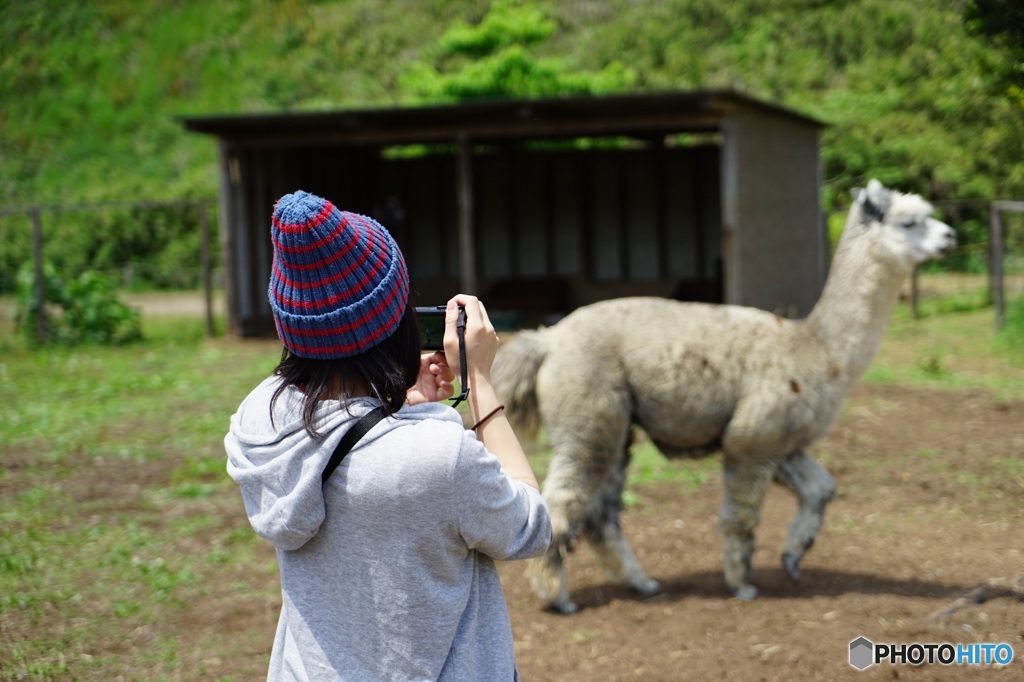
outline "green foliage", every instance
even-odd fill
[[[844,230],[847,217],[847,211],[830,213],[827,218],[827,232],[830,251],[830,255],[833,255]]]
[[[62,273],[78,274],[90,269],[124,276],[124,286],[134,289],[194,289],[199,287],[202,273],[200,261],[201,246],[199,208],[198,202],[186,201],[135,207],[110,206],[82,207],[74,210],[40,211],[44,256]],[[13,291],[15,274],[20,264],[31,257],[31,227],[26,214],[0,220],[0,238],[7,238],[5,248],[0,251],[0,293]],[[219,241],[211,237],[209,246],[214,263],[219,257]],[[215,225],[216,212],[211,210],[207,221]]]
[[[1013,61],[1003,72],[1008,83],[1008,93],[1024,108],[1024,5],[1018,0],[968,0],[964,10],[965,24],[971,33],[983,35],[995,40],[1013,55]]]
[[[0,206],[212,197],[221,181],[215,142],[184,130],[177,116],[386,106],[488,97],[728,88],[785,105],[823,120],[824,206],[829,211],[848,205],[849,189],[875,176],[887,184],[937,200],[959,198],[1002,199],[1024,197],[1024,108],[1020,3],[1014,0],[925,3],[914,0],[632,0],[628,2],[441,0],[225,0],[218,2],[141,0],[0,2]],[[142,276],[153,286],[195,286],[196,277],[167,274],[195,263],[195,212],[157,209],[144,215],[113,209],[95,214],[63,213],[56,227],[46,221],[45,255],[62,271],[110,270],[136,262],[154,266]],[[29,230],[24,216],[0,217],[0,291],[11,291],[17,266],[29,256]]]
[[[485,57],[505,48],[515,45],[532,45],[544,41],[556,31],[557,25],[536,5],[528,3],[518,3],[513,0],[496,0],[490,7],[487,13],[477,25],[471,25],[462,20],[457,20],[442,36],[439,42],[444,54],[449,55],[461,54],[470,57]]]
[[[1024,116],[1000,84],[998,74],[1010,58],[1008,52],[967,35],[956,7],[903,0],[867,0],[855,3],[810,1],[721,3],[716,0],[666,0],[660,3],[631,3],[629,9],[576,18],[564,13],[573,22],[552,39],[564,49],[574,49],[594,60],[621,58],[637,71],[639,88],[731,88],[793,107],[825,121],[822,150],[827,181],[824,199],[827,210],[848,204],[848,190],[872,177],[904,190],[921,192],[934,199],[971,197],[1020,196],[1024,191],[1024,168],[1014,160],[1024,154]],[[998,166],[1004,175],[989,173]]]
[[[635,84],[636,73],[614,60],[598,72],[572,71],[563,59],[535,56],[531,48],[551,37],[558,27],[537,5],[511,0],[495,0],[480,23],[472,26],[461,20],[452,25],[439,39],[436,49],[438,56],[431,61],[418,61],[411,64],[400,82],[408,93],[410,102],[457,101],[502,97],[520,97],[560,95],[601,94],[626,90]]]
[[[142,336],[139,313],[118,300],[116,287],[109,279],[93,271],[86,271],[77,278],[65,281],[51,264],[47,262],[42,265],[47,336],[44,341],[56,342],[71,346],[83,344],[117,345],[139,340]],[[16,314],[18,326],[30,341],[38,341],[38,316],[40,308],[36,291],[34,263],[28,262],[19,270]],[[54,305],[58,310],[52,315]]]

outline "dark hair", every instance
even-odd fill
[[[320,401],[330,399],[346,400],[364,382],[371,396],[381,400],[389,415],[398,411],[405,402],[407,391],[416,383],[419,373],[421,349],[418,322],[413,306],[407,305],[396,330],[378,345],[358,355],[335,359],[311,359],[295,355],[285,348],[274,372],[281,380],[273,395],[270,406],[272,422],[274,405],[285,388],[292,385],[300,387],[304,393],[302,414],[304,427],[315,440],[321,438],[321,434],[316,430],[314,416]]]

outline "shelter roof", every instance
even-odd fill
[[[657,92],[610,96],[583,96],[472,101],[455,104],[408,107],[373,108],[315,112],[287,112],[186,116],[180,119],[188,131],[211,134],[237,146],[293,145],[307,143],[370,144],[378,145],[452,142],[464,135],[476,142],[496,142],[535,139],[616,136],[647,138],[673,133],[703,133],[720,131],[723,120],[738,111],[773,117],[782,117],[807,126],[824,127],[824,123],[791,110],[724,89],[687,92]]]

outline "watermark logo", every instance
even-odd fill
[[[874,665],[885,663],[919,665],[927,664],[989,666],[993,665],[1004,666],[1012,662],[1014,655],[1013,647],[1005,643],[912,643],[908,644],[876,643],[861,636],[849,642],[849,665],[862,671]]]
[[[862,636],[850,642],[849,664],[859,670],[864,670],[874,664],[873,655],[873,643]]]

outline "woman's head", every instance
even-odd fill
[[[287,385],[299,385],[305,393],[304,420],[308,431],[315,434],[312,421],[319,400],[355,395],[370,395],[383,401],[393,413],[404,403],[406,391],[417,381],[420,349],[416,315],[408,304],[409,278],[402,253],[387,230],[371,218],[337,209],[331,202],[300,190],[282,197],[275,206],[272,221],[273,263],[268,295],[279,337],[284,345],[282,360],[275,373],[283,378],[274,400]]]
[[[412,306],[407,306],[396,330],[364,353],[336,359],[314,359],[298,356],[285,347],[275,372],[282,380],[274,394],[274,401],[286,387],[292,385],[300,387],[303,392],[303,422],[307,431],[314,437],[320,436],[315,427],[315,416],[318,405],[322,400],[335,400],[350,396],[365,395],[379,399],[391,414],[399,410],[406,400],[406,392],[416,383],[420,365],[420,340],[416,316]]]
[[[315,359],[335,359],[357,355],[380,343],[397,329],[408,302],[409,281],[405,261],[395,241],[383,226],[366,216],[338,210],[330,201],[302,191],[283,196],[277,203],[272,218],[273,263],[269,289],[269,298],[278,334],[287,349],[295,355]]]

